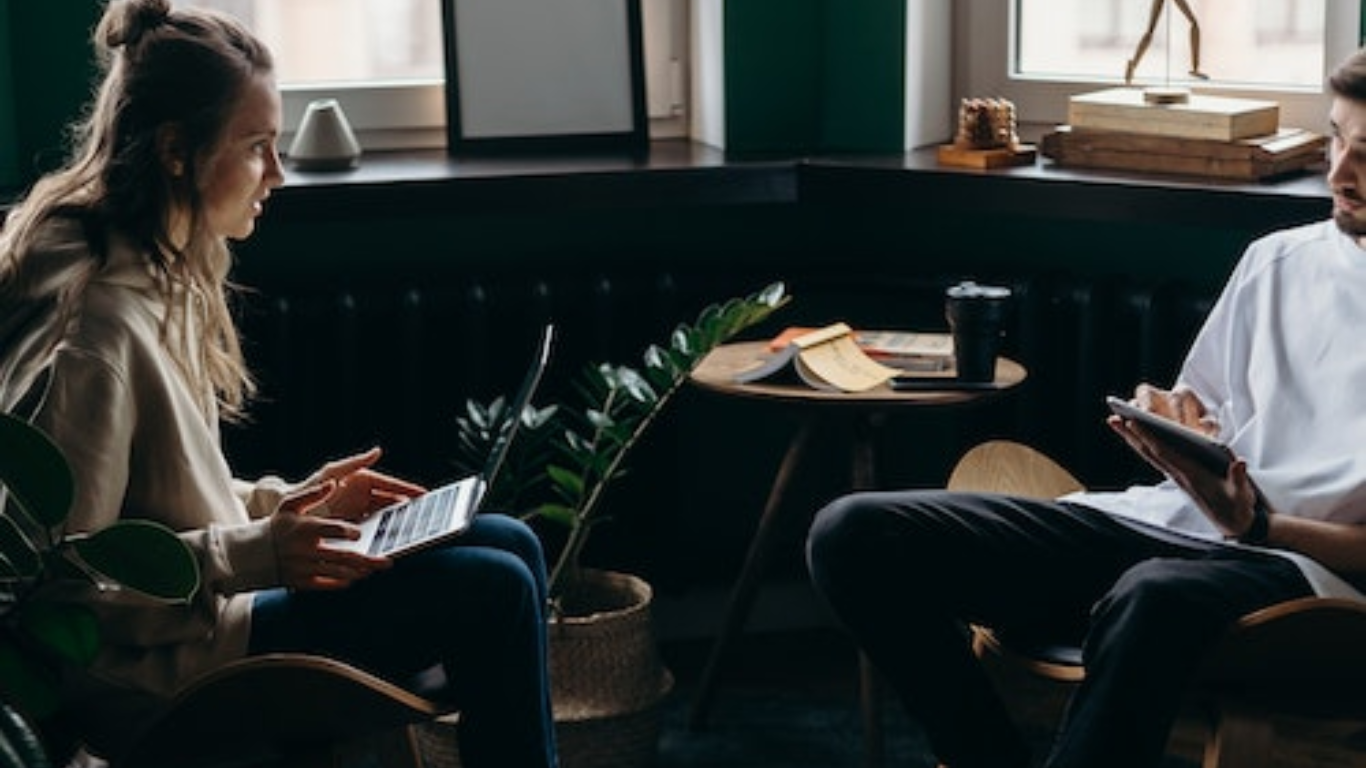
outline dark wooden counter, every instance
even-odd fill
[[[452,207],[457,210],[631,208],[641,207],[811,203],[882,206],[913,202],[924,210],[977,211],[985,215],[1039,216],[1095,221],[1148,221],[1261,231],[1323,217],[1330,197],[1321,173],[1313,171],[1255,184],[1067,169],[1042,158],[1028,166],[983,171],[937,165],[932,148],[898,155],[734,160],[718,149],[681,141],[655,141],[648,156],[506,157],[452,158],[440,150],[366,154],[357,170],[338,173],[289,173],[287,185],[277,192],[276,205],[286,217],[332,217],[339,209],[383,213],[398,210],[411,214]]]

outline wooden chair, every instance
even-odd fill
[[[1213,649],[1190,693],[1193,701],[1209,715],[1210,734],[1204,745],[1202,768],[1268,768],[1273,764],[1274,718],[1283,716],[1351,720],[1366,719],[1366,605],[1344,599],[1304,598],[1262,609],[1243,617]],[[1082,484],[1063,468],[1030,447],[1007,441],[991,441],[974,447],[963,456],[951,474],[948,485],[951,490],[1001,492],[1049,499],[1082,488]],[[974,644],[978,654],[994,653],[1035,673],[1060,682],[1077,682],[1085,677],[1079,648],[1014,646],[987,627],[974,627]]]
[[[453,708],[428,699],[341,662],[318,656],[291,653],[246,657],[202,677],[185,689],[159,718],[143,731],[126,751],[110,760],[110,768],[246,768],[257,766],[316,768],[361,764],[392,768],[421,768],[422,762],[409,727],[450,713]],[[354,759],[357,749],[367,751],[365,762]]]

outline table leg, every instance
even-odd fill
[[[876,435],[882,420],[874,415],[855,421],[851,454],[851,484],[854,491],[873,490],[878,487],[876,453]]]
[[[859,651],[859,671],[860,701],[864,733],[865,767],[870,768],[881,768],[885,760],[885,743],[883,727],[882,685],[878,673],[864,652]],[[854,490],[869,490],[877,487],[876,434],[879,422],[875,415],[855,422],[851,460],[851,479]]]
[[[736,636],[742,630],[761,581],[770,543],[776,528],[783,496],[793,473],[801,462],[814,429],[814,420],[808,420],[800,428],[792,440],[778,469],[756,531],[752,538],[740,576],[732,593],[720,632],[713,646],[703,671],[690,717],[689,727],[695,731],[703,727],[710,708],[721,660]]]
[[[878,673],[865,653],[859,651],[859,670],[860,700],[864,732],[864,763],[867,768],[881,768],[885,760],[885,742],[883,732],[882,684]]]

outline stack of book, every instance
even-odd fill
[[[751,366],[738,372],[734,377],[737,383],[800,381],[816,389],[829,391],[860,392],[875,388],[900,375],[914,373],[943,376],[942,381],[952,381],[953,356],[953,337],[947,333],[892,330],[855,330],[842,321],[818,328],[801,326],[788,327],[768,342],[766,354]]]
[[[1220,179],[1253,181],[1304,170],[1323,161],[1326,138],[1310,131],[1279,126],[1279,107],[1275,102],[1194,94],[1174,103],[1152,103],[1140,88],[1119,87],[1073,96],[1069,102],[1069,123],[1042,137],[1039,152],[1059,165],[1176,174]]]

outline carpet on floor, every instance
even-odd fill
[[[853,768],[864,765],[864,743],[861,716],[856,698],[801,692],[762,690],[728,690],[718,693],[704,728],[690,731],[688,723],[691,700],[687,691],[677,691],[665,702],[657,768]],[[921,768],[935,765],[922,736],[903,715],[889,711],[884,724],[887,765],[899,768]]]

